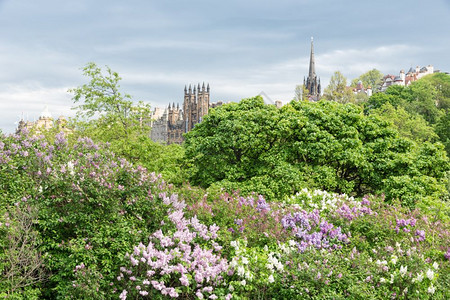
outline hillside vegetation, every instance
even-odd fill
[[[150,140],[140,117],[147,107],[140,105],[138,110],[130,98],[118,92],[120,76],[110,70],[104,76],[96,65],[90,63],[84,71],[92,82],[73,90],[81,117],[73,124],[77,130],[68,135],[52,131],[41,133],[24,131],[15,135],[0,135],[0,298],[15,299],[393,299],[450,299],[450,230],[448,134],[448,101],[450,94],[448,75],[425,77],[409,87],[393,87],[383,94],[377,93],[361,104],[350,103],[293,101],[279,109],[255,97],[215,108],[187,135],[184,145],[159,145]],[[97,92],[109,89],[116,91],[109,97]]]

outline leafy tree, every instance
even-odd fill
[[[424,77],[419,81],[424,81],[429,83],[434,89],[436,94],[435,95],[436,104],[439,109],[443,109],[447,112],[450,108],[450,75],[443,73],[434,73]]]
[[[307,88],[303,85],[296,85],[295,89],[295,93],[294,100],[301,101],[309,100],[308,99],[308,92]]]
[[[444,145],[448,155],[450,158],[450,112],[448,112],[440,118],[436,125],[435,130],[440,139],[440,140]]]
[[[90,135],[100,140],[106,141],[110,141],[118,139],[126,140],[136,135],[144,135],[149,133],[150,128],[143,125],[150,113],[150,106],[142,102],[134,103],[129,94],[124,94],[119,91],[120,87],[119,83],[121,79],[117,72],[112,71],[109,67],[106,67],[106,74],[94,63],[88,63],[83,70],[83,74],[91,79],[88,83],[68,91],[74,94],[73,99],[74,103],[82,103],[75,108],[80,121],[78,124],[78,130],[86,131]]]
[[[186,136],[185,146],[187,159],[191,165],[190,176],[193,183],[200,184],[204,187],[225,188],[229,190],[239,189],[244,192],[254,191],[265,195],[270,199],[278,199],[296,192],[304,186],[360,195],[367,193],[385,193],[384,188],[397,188],[404,191],[400,194],[393,191],[388,195],[407,197],[412,196],[410,188],[401,185],[403,181],[393,184],[392,180],[399,176],[406,176],[415,183],[419,178],[436,178],[428,181],[430,186],[427,191],[432,191],[435,198],[442,190],[443,172],[437,170],[442,166],[448,169],[448,161],[441,148],[436,147],[434,154],[427,152],[422,153],[419,146],[407,139],[399,138],[397,132],[389,123],[374,116],[365,116],[360,108],[352,104],[343,105],[335,102],[323,101],[316,103],[294,101],[278,110],[273,106],[264,105],[261,98],[256,97],[216,108]],[[419,168],[417,164],[419,152],[421,161],[428,154],[440,159],[436,168]],[[414,190],[416,200],[427,194],[419,194]]]
[[[336,71],[331,78],[329,84],[324,92],[324,98],[328,100],[337,102],[342,103],[347,103],[354,102],[354,95],[351,89],[347,88],[347,80],[344,76],[340,71]]]
[[[386,121],[391,123],[397,130],[401,136],[418,142],[431,141],[437,141],[438,137],[432,128],[421,115],[408,113],[403,106],[394,107],[390,102],[386,102],[384,105],[377,109],[371,110],[370,114],[377,116]],[[381,96],[375,97],[379,99],[390,96],[387,95],[380,94]]]
[[[369,71],[352,80],[351,85],[353,87],[355,87],[360,80],[365,88],[370,87],[374,90],[378,90],[381,85],[383,77],[383,75],[380,71],[376,69],[373,69]]]
[[[410,98],[406,105],[406,109],[411,112],[416,112],[421,115],[431,124],[435,124],[443,113],[440,110],[437,105],[437,91],[430,82],[419,80],[412,83],[407,90],[410,94]]]
[[[217,188],[239,189],[245,192],[257,191],[273,198],[276,195],[281,195],[291,192],[295,186],[299,184],[298,171],[290,172],[284,168],[283,161],[277,157],[275,145],[278,141],[280,133],[276,128],[285,124],[280,117],[279,109],[272,105],[265,105],[262,98],[258,97],[245,99],[238,103],[232,103],[221,106],[210,111],[207,117],[190,132],[186,134],[185,146],[187,159],[192,166],[190,170],[190,178],[194,184],[198,184],[206,188],[214,184]],[[285,182],[289,182],[293,186],[287,186]]]
[[[77,119],[75,123],[76,130],[74,136],[88,136],[96,141],[109,143],[113,151],[123,157],[140,164],[155,172],[162,173],[167,180],[176,183],[182,183],[184,179],[180,161],[183,156],[182,146],[176,145],[165,146],[154,142],[150,139],[150,106],[142,102],[135,103],[130,95],[120,91],[120,84],[121,77],[107,66],[105,72],[94,63],[88,63],[83,70],[83,74],[90,79],[88,83],[68,91],[74,94],[73,99],[74,103],[81,103],[77,107]]]

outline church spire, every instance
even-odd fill
[[[320,80],[320,78],[318,82],[315,67],[314,49],[313,38],[312,36],[311,39],[311,48],[310,57],[309,72],[308,76],[306,80],[306,87],[308,91],[308,97],[310,100],[317,101],[320,99],[321,91]]]
[[[309,77],[311,78],[315,77],[316,73],[315,72],[315,65],[314,52],[313,37],[311,37],[311,47],[310,58],[309,73]]]

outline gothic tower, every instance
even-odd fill
[[[208,84],[205,90],[205,84],[203,83],[202,89],[199,84],[192,89],[190,84],[188,91],[185,86],[185,91],[183,107],[183,117],[184,123],[183,127],[185,133],[191,131],[196,124],[201,122],[203,118],[208,112],[209,105],[210,99],[210,89]]]
[[[316,101],[320,99],[321,92],[320,77],[318,80],[315,70],[315,62],[314,53],[313,38],[311,38],[311,51],[310,56],[309,73],[306,83],[304,78],[304,85],[308,91],[308,98],[312,100]]]

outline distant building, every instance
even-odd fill
[[[23,118],[19,121],[16,133],[19,133],[23,129],[33,130],[37,133],[54,128],[59,129],[67,134],[73,131],[67,127],[67,121],[64,116],[60,116],[55,122],[50,113],[47,106],[45,106],[44,110],[40,115],[38,120],[33,122],[29,121],[25,121]]]
[[[311,50],[310,55],[309,74],[307,79],[304,78],[303,86],[305,86],[308,91],[308,99],[312,101],[317,101],[320,99],[321,95],[321,89],[320,78],[317,77],[315,69],[315,62],[314,53],[313,38],[311,38]]]
[[[201,88],[199,84],[192,89],[191,84],[188,90],[185,85],[183,106],[181,110],[179,105],[174,103],[163,111],[157,107],[153,113],[154,120],[151,125],[152,126],[151,137],[153,141],[170,144],[174,143],[181,144],[184,139],[183,134],[193,129],[195,125],[201,122],[206,114],[207,116],[210,106],[210,88],[209,83],[206,88],[204,82]]]
[[[355,95],[358,94],[363,93],[370,97],[371,95],[372,97],[372,87],[368,86],[367,88],[364,87],[362,82],[363,81],[359,80],[355,88],[352,89],[352,90]]]
[[[435,72],[433,65],[429,65],[425,67],[420,68],[418,65],[415,69],[411,67],[406,74],[404,70],[400,71],[399,75],[391,75],[389,74],[383,77],[383,83],[380,89],[383,93],[389,86],[394,85],[409,86],[413,82],[418,80],[424,76],[435,73],[440,71],[436,70]]]

